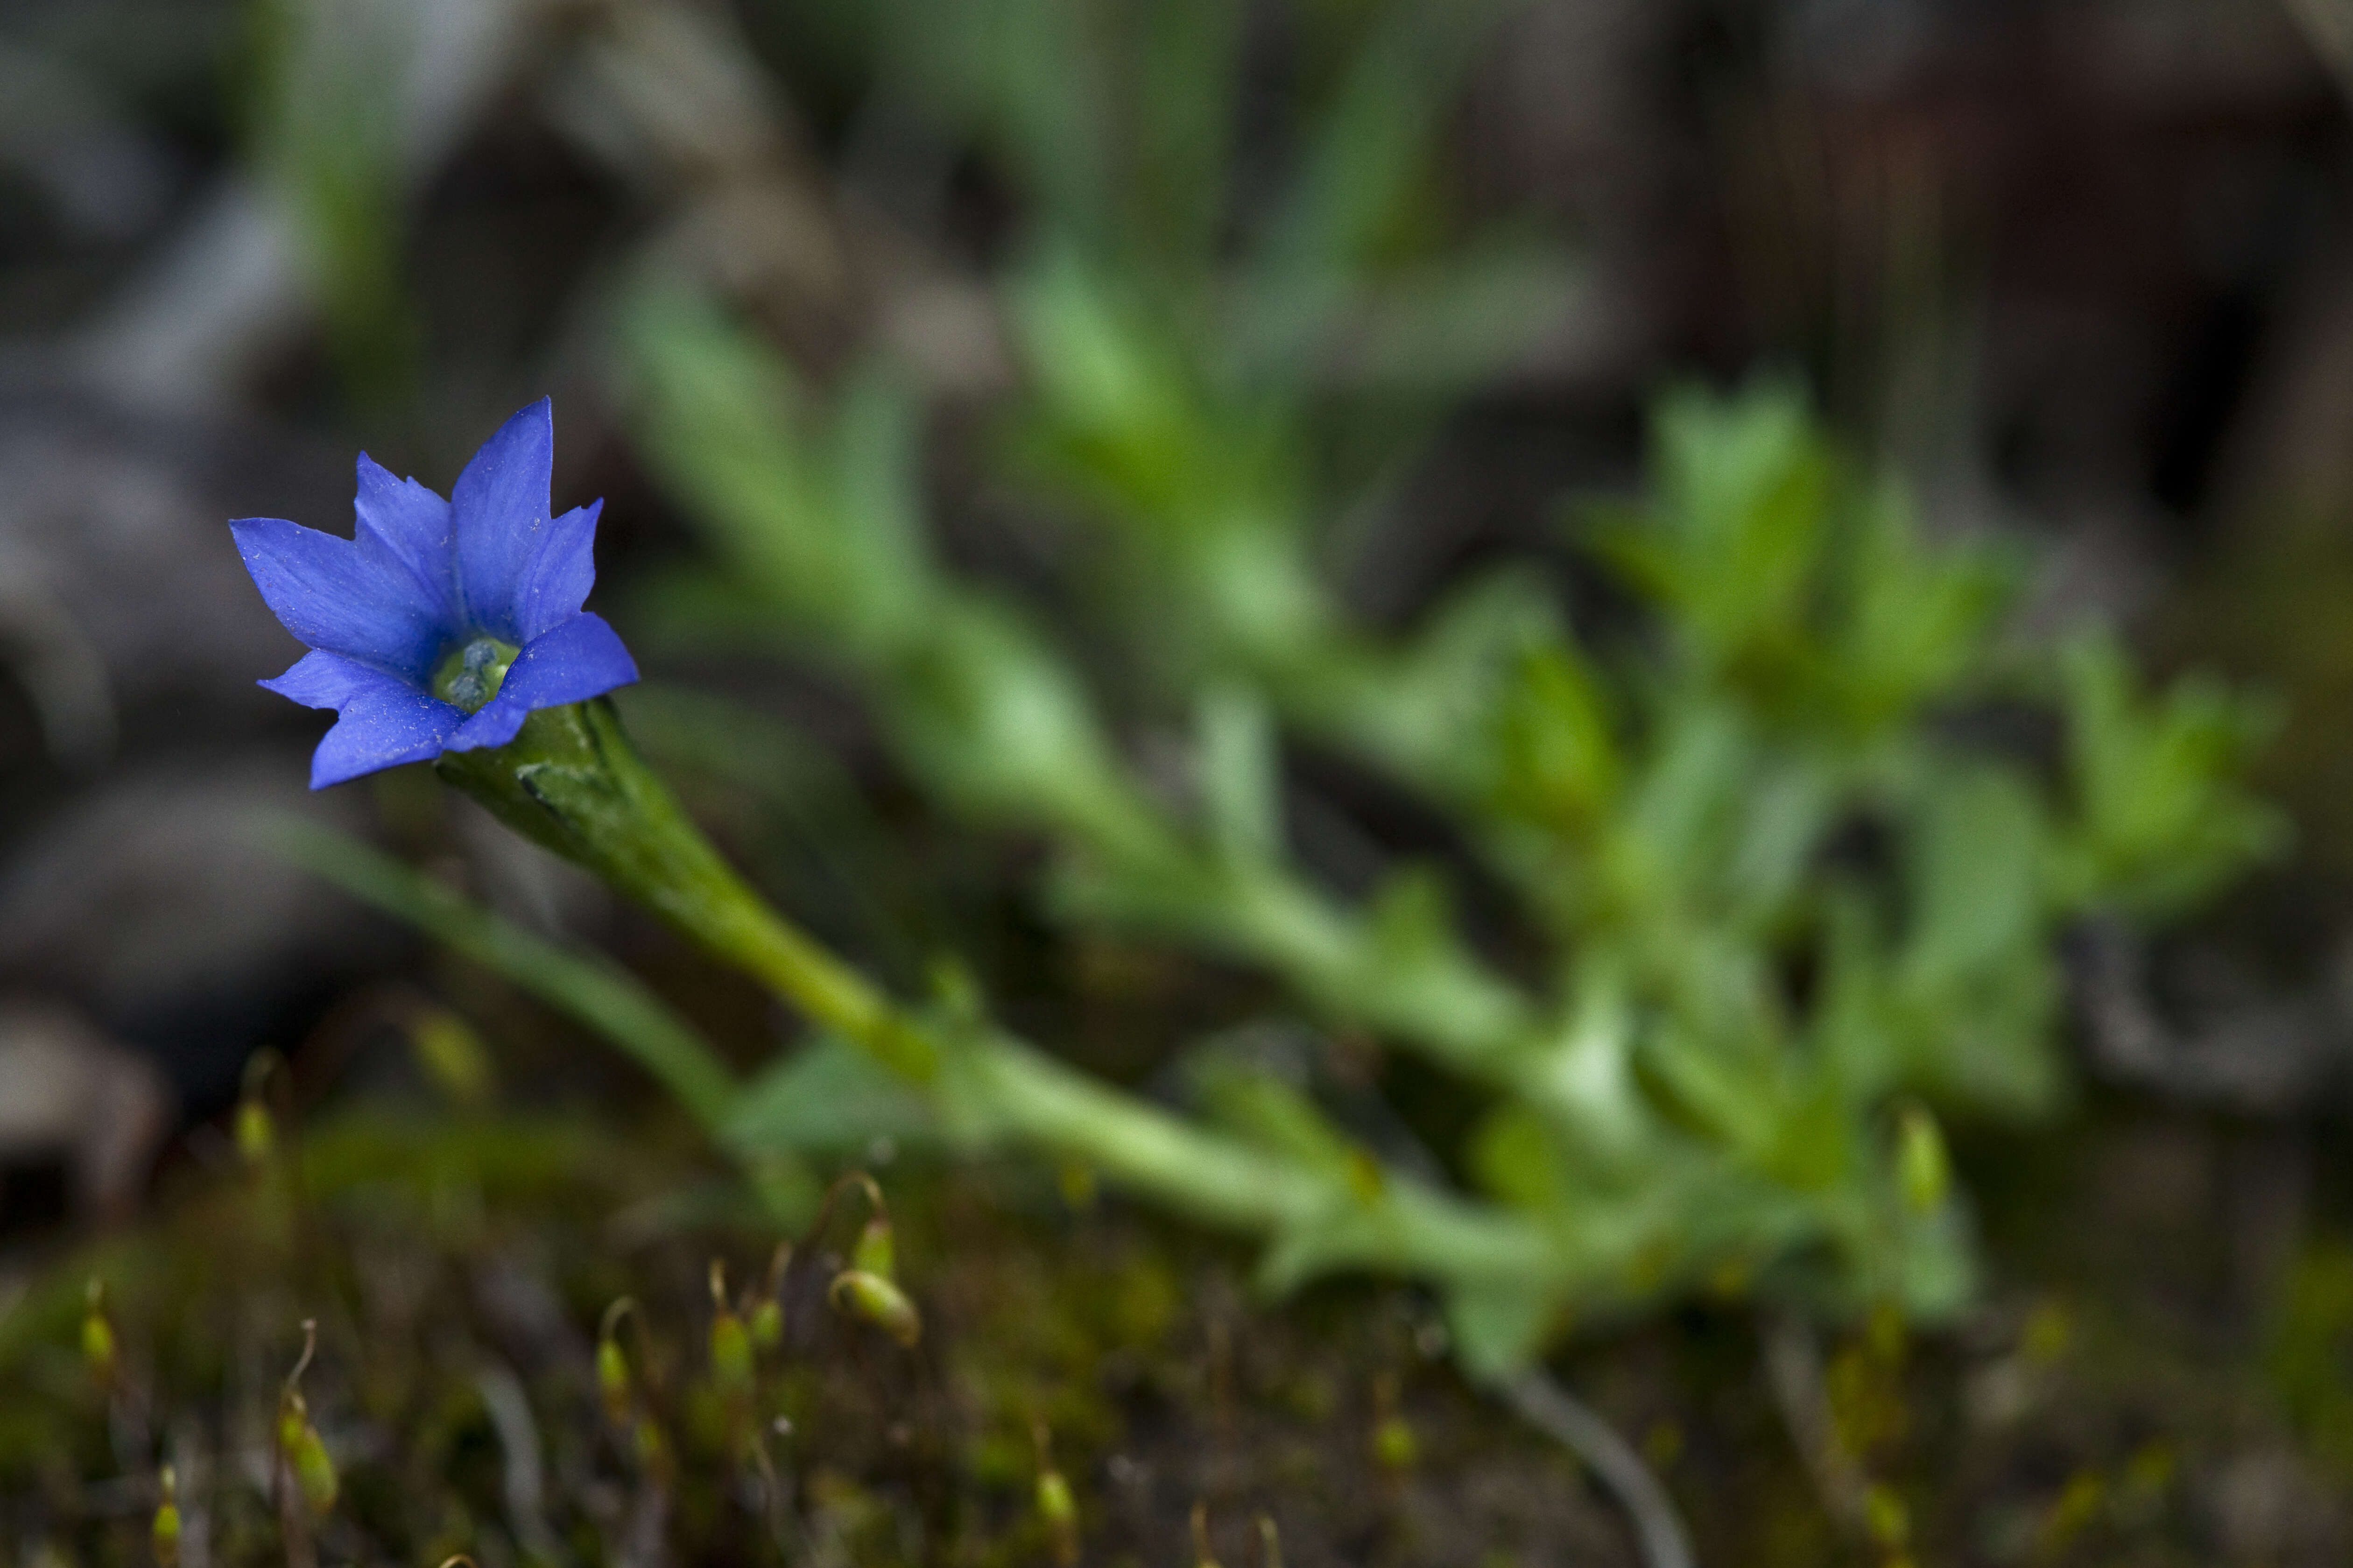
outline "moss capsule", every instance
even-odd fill
[[[173,1467],[166,1466],[162,1468],[159,1478],[160,1500],[151,1523],[151,1542],[153,1556],[157,1568],[177,1568],[180,1559],[180,1548],[183,1525],[176,1496],[176,1477]]]
[[[860,1319],[882,1330],[903,1347],[913,1348],[921,1338],[921,1318],[915,1307],[891,1279],[853,1268],[837,1277],[828,1291],[828,1299],[838,1310]]]
[[[879,1214],[868,1220],[852,1252],[851,1268],[888,1281],[895,1281],[895,1241],[892,1224],[886,1216]]]
[[[1904,1108],[1898,1124],[1897,1172],[1899,1184],[1906,1204],[1915,1214],[1930,1214],[1944,1206],[1951,1188],[1950,1160],[1937,1122],[1926,1109],[1915,1105]]]
[[[93,1277],[87,1286],[85,1311],[80,1326],[79,1342],[84,1363],[96,1384],[104,1392],[112,1392],[120,1372],[119,1342],[106,1305],[104,1282]]]

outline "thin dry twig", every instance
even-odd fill
[[[1539,1370],[1525,1371],[1499,1385],[1499,1393],[1525,1421],[1575,1452],[1619,1500],[1631,1521],[1646,1568],[1694,1568],[1694,1560],[1685,1529],[1665,1488],[1637,1452],[1599,1415]]]
[[[2092,1066],[2105,1077],[2191,1104],[2220,1107],[2256,1116],[2290,1114],[2316,1105],[2343,1079],[2352,1053],[2343,1004],[2328,991],[2252,999],[2179,1028],[2163,1015],[2150,993],[2147,944],[2117,921],[2094,920],[2073,933],[2070,974]]]
[[[1779,1413],[1827,1513],[1846,1532],[1860,1537],[1867,1528],[1868,1481],[1860,1465],[1840,1437],[1828,1395],[1820,1343],[1810,1325],[1792,1312],[1769,1313],[1759,1321],[1767,1381]]]

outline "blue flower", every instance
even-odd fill
[[[300,703],[340,714],[312,757],[312,789],[444,752],[505,745],[533,710],[593,698],[638,679],[633,659],[608,624],[580,608],[594,581],[592,548],[601,500],[551,519],[552,413],[546,399],[517,414],[487,441],[459,476],[448,501],[413,479],[398,480],[363,453],[357,460],[356,538],[347,539],[272,518],[232,521],[237,546],[263,598],[288,630],[311,649],[281,677],[259,683]]]

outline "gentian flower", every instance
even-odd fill
[[[551,519],[552,413],[546,399],[518,413],[487,441],[460,474],[448,500],[413,479],[399,480],[362,453],[357,461],[356,537],[348,539],[269,517],[231,522],[238,551],[263,598],[287,629],[311,649],[282,676],[259,683],[303,705],[339,712],[311,761],[313,790],[413,760],[508,743],[532,710],[587,700],[638,679],[633,659],[607,622],[581,608],[594,580],[592,548],[601,500]]]

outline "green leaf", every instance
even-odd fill
[[[1461,0],[1434,5],[1423,0],[1391,0],[1368,37],[1349,58],[1336,90],[1317,116],[1293,186],[1282,203],[1256,265],[1269,272],[1340,274],[1377,259],[1409,236],[1409,226],[1427,209],[1440,146],[1439,121],[1503,8],[1488,0]]]
[[[1991,542],[1973,541],[1931,550],[1921,542],[1907,498],[1892,484],[1882,483],[1865,498],[1852,547],[1841,551],[1845,564],[1841,626],[1828,646],[1825,676],[1847,721],[1863,734],[1917,718],[1923,706],[1957,697],[1986,663],[2000,615],[2012,598],[2020,573],[2013,556]]]
[[[1493,1382],[1527,1366],[1536,1358],[1562,1316],[1562,1305],[1556,1293],[1542,1283],[1483,1280],[1456,1285],[1443,1298],[1455,1353],[1467,1375],[1476,1382]]]
[[[823,1034],[760,1073],[743,1090],[723,1121],[720,1136],[730,1147],[747,1153],[787,1152],[864,1160],[877,1139],[888,1139],[905,1151],[939,1148],[945,1141],[939,1120],[924,1098],[857,1047],[837,1037]]]
[[[1557,1144],[1556,1132],[1535,1110],[1520,1102],[1505,1102],[1489,1113],[1480,1123],[1469,1145],[1469,1169],[1482,1191],[1513,1206],[1542,1212],[1566,1208],[1571,1185],[1570,1173]]]
[[[1520,658],[1499,715],[1498,742],[1503,761],[1499,802],[1506,810],[1573,837],[1589,836],[1618,800],[1624,767],[1608,710],[1591,670],[1573,649],[1556,644],[1530,648]]]
[[[2021,778],[2007,769],[1978,768],[1942,774],[1930,787],[1907,860],[1912,928],[1903,958],[1908,982],[1929,992],[1947,987],[2041,942],[2047,832],[2042,809]]]
[[[1210,837],[1222,856],[1239,863],[1271,859],[1280,853],[1282,837],[1280,770],[1272,723],[1262,701],[1245,689],[1226,685],[1205,695],[1199,706],[1198,767],[1200,794]]]
[[[1653,1123],[1643,1104],[1637,1081],[1634,1058],[1637,1016],[1627,993],[1624,954],[1597,944],[1589,944],[1573,966],[1569,993],[1573,1009],[1556,1033],[1523,1053],[1514,1085],[1517,1102],[1542,1113],[1547,1123],[1573,1137],[1575,1156],[1618,1175],[1640,1172]]]
[[[781,612],[778,628],[852,659],[887,657],[922,632],[935,590],[914,484],[915,416],[908,395],[884,373],[871,364],[851,376],[833,418],[812,410],[789,365],[701,299],[653,293],[636,301],[628,320],[636,422],[659,480],[681,499],[713,549]]]
[[[1327,1175],[1343,1186],[1366,1180],[1377,1190],[1377,1167],[1356,1143],[1341,1132],[1307,1095],[1267,1068],[1213,1047],[1197,1054],[1187,1065],[1187,1077],[1208,1120],[1248,1142]]]
[[[2076,810],[2062,899],[2073,908],[2101,901],[2137,915],[2161,916],[2183,908],[2247,866],[2281,850],[2288,837],[2283,817],[2247,793],[2240,779],[2253,753],[2275,727],[2276,716],[2267,706],[2236,696],[2211,678],[2185,677],[2159,697],[2145,698],[2136,690],[2128,658],[2113,636],[2094,633],[2076,639],[2062,658],[2070,773]]]
[[[1786,384],[1760,380],[1735,398],[1720,400],[1693,389],[1670,395],[1661,402],[1654,424],[1656,478],[1664,509],[1650,524],[1655,542],[1641,545],[1621,538],[1615,551],[1676,614],[1690,653],[1703,668],[1768,679],[1806,638],[1816,601],[1820,552],[1830,525],[1836,468],[1801,395]]]
[[[1074,834],[1091,847],[1116,858],[1151,855],[1160,847],[1160,828],[1121,772],[1088,693],[1071,668],[1017,611],[975,592],[942,595],[918,641],[880,671],[883,717],[902,756],[926,784],[961,810],[993,823],[1042,826]]]

